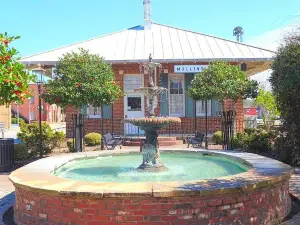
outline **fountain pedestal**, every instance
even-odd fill
[[[162,128],[161,127],[157,128],[158,127],[148,127],[142,126],[141,129],[145,130],[146,139],[142,147],[143,162],[138,168],[138,170],[146,171],[151,172],[162,172],[167,170],[167,169],[162,162],[161,158],[160,157],[160,153],[158,147],[158,139],[157,141],[158,135],[158,129]]]
[[[152,58],[150,54],[148,63],[141,64],[140,66],[145,69],[148,73],[148,87],[142,87],[137,90],[144,94],[147,99],[147,113],[149,117],[143,118],[127,119],[123,120],[139,127],[145,131],[146,139],[142,147],[143,162],[138,168],[138,170],[145,171],[153,172],[157,172],[166,171],[167,169],[162,162],[160,156],[158,145],[158,130],[171,123],[176,122],[181,122],[180,118],[164,117],[155,117],[155,108],[157,108],[158,102],[158,98],[161,93],[168,90],[162,87],[156,86],[155,73],[156,69],[162,67],[160,63],[152,62]]]
[[[140,127],[141,129],[145,131],[146,138],[143,144],[142,148],[143,162],[137,169],[141,171],[155,172],[159,172],[166,171],[167,169],[162,162],[158,146],[158,131],[169,124],[181,122],[180,118],[174,117],[144,117],[146,118],[141,118],[125,119],[124,121]]]

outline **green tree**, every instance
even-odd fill
[[[58,105],[64,108],[67,106],[73,106],[80,110],[83,105],[91,105],[95,107],[99,107],[104,105],[108,105],[112,103],[122,96],[121,88],[115,83],[113,72],[111,65],[105,63],[103,59],[99,55],[91,54],[86,50],[80,49],[78,53],[74,52],[68,53],[61,58],[59,60],[56,67],[56,75],[54,79],[45,84],[42,98],[49,103]]]
[[[250,96],[255,96],[257,91],[257,82],[248,79],[246,73],[241,70],[239,66],[231,65],[229,63],[222,61],[217,61],[212,63],[205,69],[194,77],[194,79],[192,80],[190,88],[187,90],[187,94],[193,99],[197,101],[200,100],[207,100],[214,99],[218,100],[221,104],[224,111],[224,104],[226,100],[233,100],[232,103],[233,110],[235,110],[236,101],[240,98],[246,98]],[[234,125],[233,129],[235,132],[235,114],[232,121]],[[229,147],[229,138],[226,138],[227,146]],[[224,130],[224,121],[222,124]]]
[[[286,157],[286,162],[300,165],[300,121],[299,117],[300,113],[300,27],[299,30],[286,38],[284,43],[279,48],[273,62],[271,67],[273,71],[271,75],[270,80],[275,98],[282,118],[284,122],[283,127],[285,134],[278,145],[280,151],[290,153]]]
[[[279,111],[278,111],[274,96],[273,96],[272,92],[268,91],[266,91],[262,88],[260,88],[259,91],[257,98],[255,99],[255,103],[256,105],[261,107],[263,112],[263,117],[265,124],[267,130],[269,130],[269,121],[273,120],[278,116],[280,115]]]
[[[258,86],[257,81],[249,80],[245,72],[240,69],[239,66],[235,66],[223,61],[218,61],[211,63],[208,67],[198,74],[195,77],[192,81],[190,87],[187,91],[187,93],[192,99],[197,100],[203,100],[218,99],[223,105],[226,100],[230,99],[234,101],[234,103],[240,98],[244,98],[256,96]]]
[[[94,107],[102,107],[111,104],[122,96],[122,92],[119,86],[115,83],[113,71],[111,65],[105,63],[103,58],[95,54],[90,54],[87,50],[79,49],[79,53],[75,52],[68,53],[58,60],[56,71],[56,75],[54,79],[45,84],[42,98],[47,102],[51,104],[55,104],[65,108],[68,106],[72,106],[78,109],[81,109],[83,105],[90,105]],[[81,132],[79,126],[76,127],[76,143],[75,147],[78,152],[80,148],[80,136]],[[75,122],[78,124],[79,120]]]
[[[20,57],[18,57],[18,52],[14,47],[10,47],[10,43],[20,38],[19,36],[13,37],[15,36],[10,36],[6,33],[0,33],[0,94],[0,105],[9,105],[15,102],[22,103],[24,99],[31,96],[31,92],[29,86],[29,82],[34,81],[34,76],[26,72],[24,65],[19,62]]]

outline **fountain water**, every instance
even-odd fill
[[[155,110],[158,105],[158,98],[161,93],[166,91],[168,89],[157,86],[156,72],[158,68],[159,70],[158,74],[160,74],[161,64],[153,62],[150,54],[149,58],[149,62],[140,65],[141,70],[143,69],[148,72],[148,83],[147,87],[142,87],[138,90],[144,94],[147,99],[147,113],[148,117],[142,118],[125,119],[125,121],[137,126],[144,130],[146,138],[143,144],[142,148],[143,162],[138,168],[138,170],[155,172],[159,172],[167,170],[162,161],[160,155],[158,144],[158,131],[167,125],[173,123],[177,122],[181,122],[180,118],[174,117],[155,117]]]

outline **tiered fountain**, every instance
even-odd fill
[[[147,99],[147,117],[141,118],[125,119],[124,122],[128,122],[136,126],[145,131],[146,140],[143,144],[142,148],[143,162],[137,169],[143,171],[160,172],[168,170],[164,165],[161,159],[158,144],[158,131],[167,125],[173,123],[177,122],[181,122],[180,118],[176,117],[155,117],[155,110],[158,105],[158,98],[161,93],[168,90],[167,89],[157,86],[156,71],[159,75],[162,67],[160,63],[153,62],[150,54],[149,58],[149,62],[141,64],[140,67],[144,72],[148,72],[148,83],[147,87],[142,87],[137,90],[144,94]]]

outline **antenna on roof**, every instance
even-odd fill
[[[143,0],[144,10],[144,28],[147,29],[151,29],[151,23],[152,25],[151,16],[151,0]]]
[[[239,42],[243,42],[243,38],[242,36],[244,35],[244,31],[242,27],[240,26],[238,26],[234,28],[233,32],[233,36],[236,36],[236,41]]]

